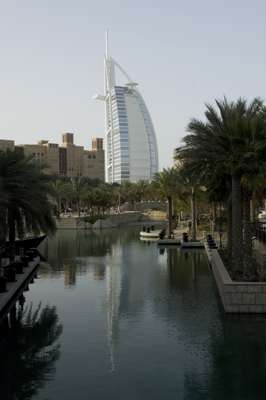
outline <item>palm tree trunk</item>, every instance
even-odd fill
[[[242,224],[241,201],[241,191],[240,176],[236,174],[232,174],[232,233],[232,268],[234,272],[238,271],[242,271],[243,267],[242,262],[242,252],[243,248],[242,233]]]
[[[57,202],[57,218],[60,218],[61,204],[61,197],[58,197]]]
[[[167,197],[168,205],[168,232],[169,230],[168,234],[168,238],[172,237],[171,236],[172,230],[172,197],[170,196]]]
[[[231,195],[230,195],[227,201],[227,249],[229,257],[231,258],[232,254],[232,200]]]
[[[218,227],[219,235],[219,247],[222,248],[222,207],[221,203],[218,204],[219,218],[219,223]]]
[[[14,261],[15,255],[15,235],[16,237],[15,228],[15,219],[14,221],[12,210],[9,209],[8,212],[8,220],[9,238],[9,252],[10,260],[13,261]]]
[[[77,205],[78,217],[80,217],[80,201],[81,200],[77,199]]]
[[[250,220],[253,224],[255,219],[254,217],[255,215],[254,202],[253,198],[252,197],[250,200]]]
[[[243,268],[245,272],[252,272],[253,265],[252,260],[252,224],[250,220],[250,211],[251,193],[244,189],[243,194],[243,247],[244,253],[243,264]]]
[[[121,200],[121,196],[119,192],[118,195],[118,212],[120,215],[120,208]]]
[[[211,235],[214,236],[215,228],[215,224],[217,216],[217,206],[216,202],[213,202],[212,205],[211,215],[213,216],[211,216],[210,227]]]
[[[196,206],[195,195],[195,191],[194,187],[192,187],[191,194],[191,215],[192,219],[191,234],[192,238],[191,236],[192,241],[196,240]]]
[[[217,215],[217,203],[215,202],[214,201],[212,205],[213,207],[213,211],[212,209],[213,213],[213,218],[214,222],[215,222]]]

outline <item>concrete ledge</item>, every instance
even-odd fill
[[[226,313],[266,313],[266,282],[247,282],[233,281],[228,273],[218,252],[216,249],[209,249],[205,243],[206,253],[211,266],[221,300]]]

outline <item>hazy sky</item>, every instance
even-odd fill
[[[231,100],[243,95],[249,99],[255,96],[266,97],[266,0],[160,0],[105,0],[44,0],[24,1],[0,0],[0,138],[13,139],[18,143],[34,143],[41,138],[61,142],[61,133],[65,131],[75,132],[75,142],[90,148],[91,136],[104,136],[104,104],[92,100],[92,94],[103,91],[103,59],[105,48],[105,29],[110,29],[110,52],[134,80],[140,84],[139,88],[151,113],[158,139],[160,167],[171,165],[173,151],[184,134],[190,117],[202,117],[205,104],[226,94]]]

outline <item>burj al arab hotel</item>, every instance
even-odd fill
[[[109,55],[108,48],[108,36],[106,39],[106,52],[104,62],[104,75],[105,79],[104,88],[105,92],[104,95],[97,95],[93,98],[105,101],[105,134],[106,158],[105,162],[106,166],[106,181],[110,183],[127,181],[136,182],[140,180],[151,180],[158,169],[158,153],[156,137],[151,117],[142,96],[137,88],[138,84],[134,82],[119,64]],[[124,85],[117,85],[116,80],[116,73],[118,69],[126,81]]]

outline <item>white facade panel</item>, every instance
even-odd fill
[[[130,181],[135,182],[139,180],[150,180],[150,163],[149,144],[144,121],[143,116],[138,103],[137,98],[137,94],[125,94],[125,100],[127,109],[128,117],[128,127],[129,149],[129,161],[130,169],[129,173],[130,177]]]

